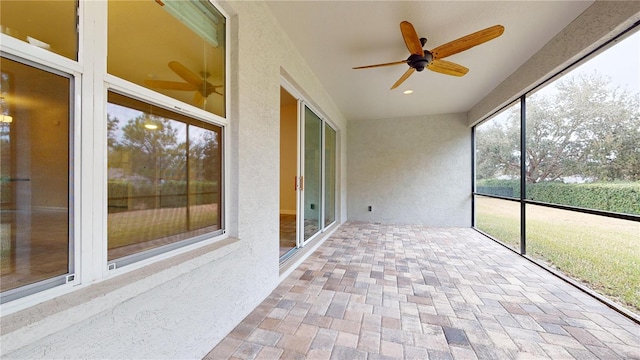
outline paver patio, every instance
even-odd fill
[[[268,297],[207,355],[206,359],[517,359],[640,359],[640,326],[579,290],[471,229],[466,228],[435,228],[407,225],[390,225],[353,222],[343,225],[273,291]]]

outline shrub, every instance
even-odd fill
[[[527,198],[531,200],[599,210],[621,213],[636,214],[640,215],[640,182],[632,183],[600,183],[568,184],[553,182],[544,183],[530,184],[527,187]]]
[[[542,202],[621,213],[640,215],[640,182],[610,183],[599,183],[567,184],[559,182],[544,182],[540,183],[527,184],[526,191],[527,199]],[[512,180],[486,179],[477,182],[476,189],[478,193],[518,198],[520,197],[520,180]]]
[[[476,185],[476,192],[489,195],[503,196],[516,198],[520,198],[520,180],[518,179],[507,180],[497,179],[484,179],[478,181]]]
[[[110,213],[135,209],[166,208],[177,208],[187,206],[187,200],[192,205],[197,205],[219,203],[219,195],[217,182],[204,181],[193,181],[189,182],[189,196],[187,196],[187,185],[186,181],[176,180],[167,180],[158,185],[148,183],[134,182],[119,180],[113,180],[108,182],[108,205]],[[159,200],[159,204],[155,202]]]

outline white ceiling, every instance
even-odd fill
[[[268,1],[269,7],[300,52],[348,120],[355,120],[466,112],[517,69],[560,31],[585,10],[594,1]],[[430,71],[416,72],[397,89],[390,91],[390,86],[409,68],[405,64],[370,69],[352,70],[357,66],[405,60],[409,55],[400,32],[399,23],[404,20],[411,21],[419,37],[426,37],[428,41],[424,48],[428,50],[476,31],[498,24],[505,26],[504,35],[491,41],[447,58],[470,69],[469,73],[462,77],[454,77]],[[402,94],[407,88],[415,91],[410,95]]]

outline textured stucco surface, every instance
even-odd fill
[[[469,227],[471,223],[471,153],[471,133],[466,124],[466,117],[463,113],[442,115],[366,121],[354,121],[349,123],[348,154],[348,212],[350,221],[368,221],[390,223],[419,224],[438,227]],[[372,206],[372,211],[368,212],[368,206]]]
[[[640,1],[596,1],[517,70],[471,109],[468,113],[468,123],[472,125],[514,100],[525,92],[533,88],[571,64],[579,60],[640,20]]]
[[[2,325],[18,321],[21,325],[2,330],[1,358],[201,358],[272,291],[279,282],[279,127],[279,92],[282,74],[313,102],[343,133],[347,122],[274,19],[264,2],[222,2],[223,8],[230,16],[231,35],[231,106],[229,119],[227,160],[229,166],[228,233],[238,240],[221,248],[204,247],[196,251],[196,256],[149,274],[144,268],[120,275],[121,279],[136,278],[124,284],[108,280],[2,318]],[[346,219],[346,195],[342,194],[342,202],[339,206],[340,219]],[[342,164],[340,189],[346,190],[345,162]],[[342,143],[339,148],[346,149],[346,144]],[[104,293],[96,295],[94,289]]]

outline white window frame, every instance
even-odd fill
[[[66,74],[73,79],[70,142],[71,175],[70,180],[70,241],[73,252],[70,256],[74,271],[68,276],[65,284],[22,295],[18,298],[9,300],[0,306],[3,314],[12,313],[90,285],[222,240],[229,236],[229,195],[230,163],[228,157],[230,153],[230,106],[231,52],[229,48],[230,41],[231,17],[216,1],[208,0],[225,18],[225,117],[219,116],[108,74],[106,69],[107,45],[107,1],[80,1],[78,3],[78,48],[77,61],[34,46],[4,34],[0,33],[1,52]],[[223,140],[222,156],[222,233],[139,261],[123,267],[109,270],[107,258],[107,147],[106,134],[107,122],[106,103],[109,89],[223,128],[222,129]]]
[[[152,90],[107,73],[106,67],[107,51],[108,1],[104,1],[99,3],[102,8],[98,13],[102,15],[103,29],[99,36],[101,44],[98,53],[105,54],[98,57],[105,62],[96,67],[96,83],[102,84],[100,95],[94,94],[95,103],[100,104],[101,109],[95,109],[93,118],[101,120],[101,126],[100,145],[102,161],[102,174],[96,178],[101,180],[101,206],[98,210],[101,214],[101,225],[102,231],[97,232],[101,235],[100,248],[100,261],[94,261],[101,264],[101,278],[110,278],[174,256],[224,239],[228,237],[227,202],[228,196],[226,182],[228,171],[228,162],[224,157],[229,153],[227,144],[229,128],[228,118],[230,109],[229,83],[230,75],[229,69],[230,59],[230,49],[225,48],[225,114],[226,118],[209,112],[189,104],[161,94]],[[222,177],[223,181],[221,198],[223,203],[222,224],[221,234],[212,236],[199,236],[199,241],[190,244],[190,239],[180,241],[185,245],[148,257],[141,256],[139,261],[129,262],[124,266],[116,265],[118,261],[107,261],[108,236],[107,221],[108,214],[107,207],[107,150],[106,133],[107,115],[106,108],[108,91],[114,91],[120,94],[148,103],[221,127],[223,136],[222,163]],[[225,46],[230,43],[229,32],[229,16],[215,1],[208,0],[225,18],[226,23],[225,32]],[[98,148],[98,140],[94,143]]]
[[[81,265],[81,248],[79,240],[83,215],[81,211],[82,201],[78,194],[79,185],[82,181],[81,167],[82,159],[81,145],[78,140],[82,135],[81,123],[82,115],[82,107],[80,94],[85,76],[82,63],[83,42],[78,38],[78,48],[77,61],[35,46],[0,32],[1,53],[27,64],[33,64],[37,68],[44,71],[67,75],[71,81],[70,101],[69,162],[69,233],[69,272],[62,276],[66,277],[66,282],[55,281],[58,277],[49,278],[5,292],[6,299],[0,307],[3,313],[13,312],[67,292],[81,283],[78,275]],[[77,11],[79,17],[84,8],[84,3],[79,1]],[[78,28],[79,34],[84,29],[80,22]]]

